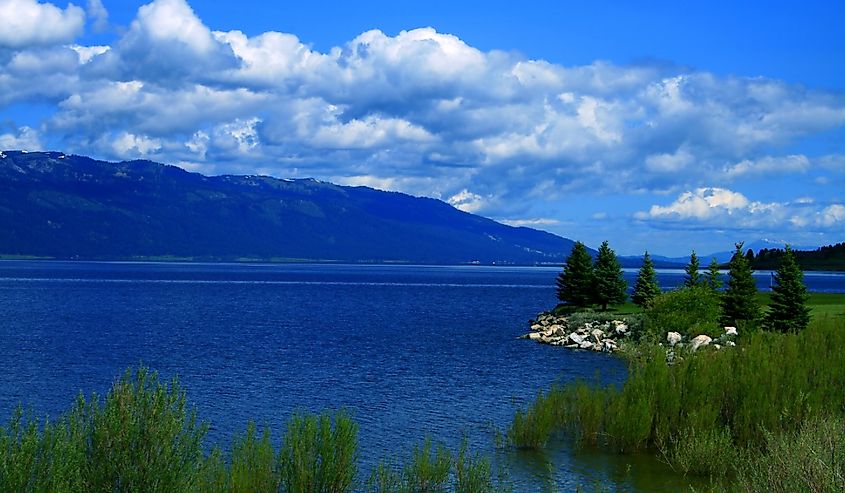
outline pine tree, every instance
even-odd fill
[[[597,257],[593,268],[594,274],[594,301],[602,306],[602,310],[606,310],[609,304],[614,304],[623,303],[627,297],[626,293],[627,285],[623,277],[622,270],[615,253],[609,246],[607,241],[604,241],[599,248]]]
[[[684,282],[684,287],[692,287],[696,286],[702,282],[701,277],[699,273],[699,267],[700,267],[698,258],[694,250],[693,250],[690,257],[690,261],[685,270],[686,274]]]
[[[638,273],[634,288],[632,295],[632,301],[637,305],[643,308],[650,306],[653,299],[661,293],[661,291],[657,282],[656,273],[650,256],[646,250],[643,259],[643,263]]]
[[[717,259],[714,257],[712,257],[708,269],[705,280],[706,284],[712,291],[716,292],[721,289],[723,284],[721,278],[721,274],[719,270],[719,265]]]
[[[736,325],[741,322],[754,324],[760,319],[760,307],[757,301],[757,286],[752,274],[752,270],[746,257],[742,252],[743,243],[737,243],[735,251],[729,265],[729,269],[727,287],[722,296],[722,321],[724,325]]]
[[[772,287],[771,300],[765,324],[769,330],[781,332],[797,332],[806,328],[810,320],[810,310],[806,305],[808,298],[806,287],[803,281],[803,272],[798,264],[794,253],[791,248],[787,245],[779,267],[774,276],[776,284]]]
[[[570,254],[566,261],[564,269],[557,277],[557,296],[559,300],[578,307],[585,307],[591,305],[593,288],[593,271],[592,260],[584,244],[579,241],[574,244]]]

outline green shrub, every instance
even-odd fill
[[[424,492],[443,491],[447,483],[451,466],[451,453],[444,445],[438,444],[435,451],[432,450],[432,442],[430,438],[426,438],[422,444],[414,447],[412,453],[410,462],[405,465],[403,473],[404,480],[411,491]]]
[[[134,372],[128,371],[113,386],[104,399],[78,397],[72,409],[55,422],[36,420],[19,408],[5,425],[0,426],[0,491],[83,493],[94,491],[193,492],[284,492],[345,493],[355,488],[358,455],[357,426],[347,413],[295,414],[290,420],[278,455],[274,450],[269,429],[259,430],[253,422],[248,425],[245,433],[234,438],[229,460],[218,446],[205,455],[203,442],[208,425],[197,421],[195,410],[187,411],[185,393],[175,380],[169,385],[160,384],[157,375],[142,367]],[[401,469],[393,468],[383,462],[376,467],[366,485],[370,492],[401,492],[452,491],[469,493],[508,490],[492,479],[489,460],[470,453],[465,439],[454,461],[450,451],[442,445],[433,446],[430,438],[416,447]]]
[[[160,383],[156,373],[151,373],[144,367],[135,372],[127,371],[122,378],[113,385],[101,407],[95,395],[87,406],[81,398],[71,416],[72,421],[83,420],[82,426],[88,427],[87,459],[84,475],[87,489],[99,491],[134,491],[163,492],[188,491],[194,487],[203,455],[202,444],[208,426],[197,421],[196,410],[187,411],[186,395],[175,379],[168,387]]]
[[[202,443],[208,426],[197,421],[196,412],[187,410],[185,393],[175,381],[168,386],[160,383],[156,374],[141,367],[137,372],[128,371],[114,384],[103,402],[95,394],[88,402],[80,395],[71,411],[54,423],[46,422],[42,425],[35,419],[25,419],[21,410],[14,414],[7,427],[0,428],[0,491],[117,491],[178,492],[194,490],[203,471]]]
[[[694,286],[682,288],[659,295],[652,300],[652,304],[645,312],[644,329],[654,340],[663,340],[667,332],[678,332],[687,337],[693,337],[701,334],[720,335],[719,319],[720,315],[719,294],[703,286]]]
[[[243,493],[278,492],[281,482],[280,473],[275,451],[270,440],[270,431],[266,426],[259,437],[255,424],[250,421],[245,435],[235,437],[233,441],[230,471],[231,483],[231,492],[236,493]]]
[[[280,453],[279,463],[284,490],[290,493],[333,493],[351,491],[357,471],[356,464],[358,451],[357,446],[357,424],[343,411],[332,416],[325,413],[320,415],[306,414],[296,414],[289,420],[287,430]]]
[[[85,462],[84,440],[79,439],[76,427],[72,428],[65,419],[54,424],[47,422],[39,430],[39,422],[26,414],[19,408],[15,412],[7,425],[0,428],[0,491],[83,491],[84,487],[82,472]]]

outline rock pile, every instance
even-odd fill
[[[625,321],[620,320],[598,321],[588,321],[581,323],[574,323],[570,317],[559,316],[544,312],[538,315],[536,320],[530,320],[531,332],[521,337],[546,344],[574,349],[588,350],[600,352],[615,352],[619,347],[619,341],[629,335],[629,328]],[[686,341],[679,332],[668,332],[666,338],[667,362],[673,363],[676,351],[683,349],[692,353],[705,346],[710,346],[717,350],[722,348],[736,346],[734,340],[738,334],[736,327],[724,327],[725,333],[716,339],[703,334]]]
[[[683,336],[677,332],[668,332],[666,337],[667,347],[667,362],[671,364],[675,362],[676,356],[676,351],[686,347],[690,352],[694,352],[705,346],[710,346],[717,350],[723,347],[733,347],[737,345],[734,340],[738,334],[736,327],[725,326],[724,329],[725,333],[715,339],[703,334],[697,336],[693,338],[686,345],[683,341]]]
[[[554,315],[547,313],[540,313],[536,320],[531,320],[531,332],[522,337],[546,344],[574,349],[590,350],[600,352],[615,352],[618,348],[618,340],[625,337],[628,333],[628,326],[624,321],[616,320],[601,322],[596,321],[583,323],[577,326],[571,323],[567,317]]]

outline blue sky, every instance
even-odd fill
[[[516,225],[529,225],[596,245],[606,238],[620,254],[637,254],[645,250],[668,255],[729,250],[734,242],[766,238],[801,245],[822,245],[845,240],[845,35],[841,34],[845,5],[841,2],[553,2],[314,2],[292,4],[246,0],[230,2],[159,0],[152,2],[93,0],[79,3],[0,0],[0,149],[59,150],[111,160],[143,158],[174,164],[207,174],[236,173],[315,178],[440,198],[462,209]]]

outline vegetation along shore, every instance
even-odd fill
[[[561,305],[538,318],[538,322],[552,320],[562,327],[561,320],[580,328],[610,323],[616,328],[619,352],[629,362],[629,377],[622,386],[603,387],[583,381],[557,386],[539,395],[531,406],[516,415],[503,441],[510,447],[542,450],[554,435],[566,435],[577,445],[619,453],[648,452],[656,454],[678,473],[709,477],[712,491],[845,491],[845,352],[845,295],[807,294],[795,256],[789,248],[781,255],[772,293],[757,293],[749,260],[738,243],[725,280],[713,265],[703,276],[693,253],[683,287],[663,294],[658,291],[647,255],[633,292],[633,304],[621,304],[625,297],[612,286],[620,277],[609,250],[604,267],[582,255],[577,244],[558,282]],[[608,310],[592,310],[607,301],[619,303]],[[601,282],[593,276],[611,276]],[[587,291],[573,286],[591,286]]]

